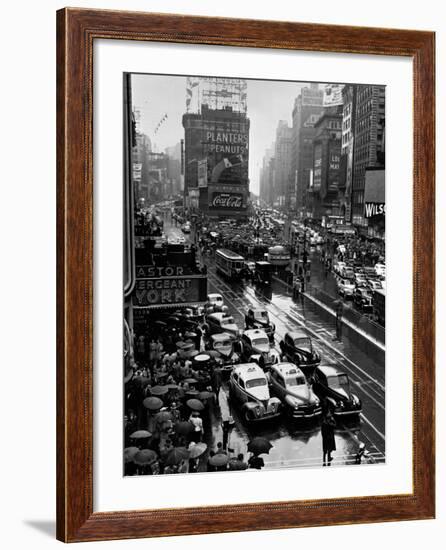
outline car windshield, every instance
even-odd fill
[[[287,386],[292,386],[292,387],[296,386],[305,385],[305,378],[303,377],[297,376],[293,376],[292,377],[288,377],[285,381]]]
[[[254,314],[254,318],[257,320],[264,322],[268,321],[268,313],[265,311],[255,311]]]
[[[327,380],[328,384],[329,387],[335,389],[343,389],[347,391],[348,393],[349,389],[349,383],[347,375],[343,374],[338,374],[340,375],[329,376]]]
[[[257,379],[252,379],[247,381],[246,383],[246,387],[248,388],[252,388],[256,387],[265,386],[267,385],[266,379],[264,378],[255,378]]]
[[[225,325],[234,324],[234,318],[232,317],[226,317],[222,319],[222,325]]]
[[[254,346],[258,346],[269,345],[269,342],[267,338],[256,338],[252,340],[252,345]]]
[[[294,341],[294,345],[299,348],[310,350],[311,350],[311,342],[310,338],[304,338],[295,338]]]

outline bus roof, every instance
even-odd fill
[[[243,261],[244,259],[243,257],[236,253],[230,250],[226,249],[217,249],[216,253],[229,259],[234,260],[238,260]]]

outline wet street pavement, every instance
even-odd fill
[[[353,392],[357,394],[363,404],[363,412],[357,421],[338,422],[335,432],[336,450],[333,454],[333,465],[354,464],[359,445],[363,441],[370,456],[370,462],[381,463],[385,461],[385,366],[382,353],[365,353],[359,341],[351,336],[343,335],[342,341],[335,340],[335,323],[327,324],[314,304],[294,300],[289,287],[275,279],[270,287],[258,288],[245,281],[229,282],[216,272],[212,256],[206,256],[202,261],[208,266],[208,292],[220,292],[239,328],[244,328],[244,315],[249,307],[264,307],[268,312],[271,320],[276,326],[274,347],[279,350],[279,343],[286,332],[298,328],[305,327],[322,359],[321,364],[338,364],[348,374]],[[318,467],[322,465],[322,438],[319,422],[303,425],[288,419],[283,416],[254,426],[247,424],[240,418],[238,408],[231,403],[231,412],[236,423],[230,433],[228,446],[236,453],[243,453],[246,460],[248,441],[258,435],[265,437],[272,443],[273,447],[268,455],[262,455],[267,468],[304,467]],[[218,414],[212,417],[212,429],[207,435],[206,441],[212,450],[223,437],[221,424]],[[173,238],[182,235],[180,227],[171,224],[169,217],[164,220],[166,236]],[[184,235],[186,242],[193,241],[193,235]],[[227,385],[223,384],[223,390],[228,392]]]

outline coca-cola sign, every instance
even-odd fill
[[[212,198],[209,205],[210,208],[219,209],[239,209],[243,208],[243,194],[233,193],[214,192],[212,195]]]

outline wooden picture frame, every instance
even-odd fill
[[[67,8],[57,12],[57,538],[67,542],[223,532],[433,518],[435,509],[434,400],[434,60],[435,36],[432,32],[186,16]],[[110,512],[93,512],[93,151],[93,42],[100,39],[150,41],[363,54],[406,56],[413,60],[414,192],[413,237],[413,492],[409,494],[219,506],[196,508]]]

